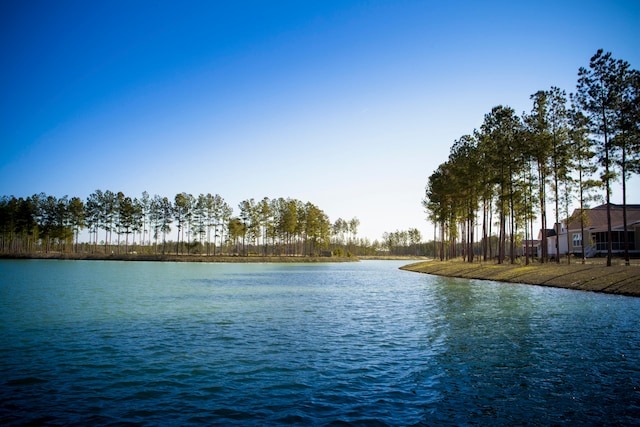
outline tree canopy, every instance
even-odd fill
[[[78,235],[86,229],[89,242],[84,244],[84,250],[107,253],[111,251],[127,253],[133,251],[165,252],[171,250],[177,254],[192,253],[215,254],[221,252],[246,255],[251,251],[265,255],[317,255],[327,251],[334,230],[327,215],[315,204],[290,198],[262,199],[258,202],[253,199],[244,200],[238,206],[239,214],[234,216],[232,207],[219,195],[179,193],[172,199],[158,195],[151,196],[145,192],[139,197],[130,197],[121,192],[96,190],[85,199],[65,196],[60,198],[42,193],[25,198],[6,196],[0,197],[0,251],[5,252],[20,253],[36,251],[79,251]],[[358,219],[350,220],[350,231],[355,237]],[[177,239],[175,243],[166,238],[173,230]]]
[[[625,61],[614,59],[611,54],[598,50],[587,67],[579,68],[576,92],[567,96],[565,91],[556,87],[534,93],[531,97],[533,104],[530,112],[519,117],[511,107],[499,105],[486,114],[480,128],[454,142],[449,158],[432,173],[427,182],[423,204],[429,219],[437,225],[440,241],[440,257],[455,256],[459,246],[467,260],[474,261],[474,225],[479,217],[482,222],[482,256],[486,260],[495,256],[500,264],[507,259],[515,262],[517,239],[533,240],[535,219],[540,219],[543,241],[548,227],[547,202],[552,201],[555,224],[568,219],[570,204],[577,202],[581,213],[594,198],[593,191],[604,187],[608,211],[610,206],[610,188],[614,179],[619,177],[622,183],[623,208],[626,213],[626,180],[630,174],[638,174],[640,167],[640,102],[638,97],[640,74]],[[611,265],[611,217],[608,213],[609,238],[608,265]],[[542,244],[542,261],[547,261],[546,244]],[[498,225],[497,237],[492,239],[492,227]],[[556,239],[556,254],[559,254],[559,240]],[[628,245],[625,245],[626,257],[628,262]],[[593,178],[600,171],[599,181]],[[455,244],[461,237],[461,245]]]

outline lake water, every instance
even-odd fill
[[[404,262],[376,261],[342,264],[220,264],[26,260],[0,262],[0,424],[109,425],[471,425],[639,425],[640,421],[640,299],[550,288],[442,278],[397,270]]]

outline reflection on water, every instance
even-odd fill
[[[74,424],[292,424],[463,425],[566,424],[633,425],[640,421],[640,299],[520,285],[446,279],[397,270],[402,263],[372,261],[344,264],[202,264],[52,261],[0,261],[0,422],[6,425],[31,423]]]

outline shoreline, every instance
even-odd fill
[[[601,263],[582,264],[578,263],[566,265],[553,263],[541,264],[535,263],[527,265],[511,264],[477,263],[467,263],[460,261],[437,261],[433,260],[409,264],[399,268],[402,270],[448,277],[483,280],[553,287],[620,295],[640,297],[640,266],[636,265],[627,266],[621,265],[614,265],[607,267]]]
[[[75,260],[122,261],[175,262],[220,263],[316,263],[357,262],[360,260],[356,257],[332,257],[310,256],[264,256],[254,255],[250,256],[206,255],[144,254],[104,254],[74,253],[31,253],[27,254],[0,254],[0,260],[4,259],[13,260]]]
[[[252,255],[245,256],[239,255],[215,255],[189,254],[119,254],[85,253],[39,252],[35,253],[0,253],[0,260],[5,259],[17,260],[40,259],[67,260],[139,261],[172,262],[207,262],[214,263],[218,262],[235,263],[313,263],[326,262],[330,263],[343,262],[357,262],[366,260],[407,261],[425,261],[431,258],[419,256],[346,256],[342,257],[332,256],[313,256],[291,255],[272,256]]]

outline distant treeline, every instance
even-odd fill
[[[312,203],[289,198],[243,200],[238,206],[238,215],[220,195],[179,193],[172,199],[143,192],[141,197],[130,197],[121,192],[96,190],[85,199],[65,196],[61,198],[41,193],[25,198],[6,196],[0,197],[0,252],[19,254],[38,252],[113,253],[161,253],[217,255],[307,255],[311,256],[328,255],[348,256],[357,254],[372,255],[383,253],[403,254],[416,248],[421,236],[413,234],[411,240],[404,238],[385,239],[389,246],[358,237],[359,219],[354,217],[350,221],[338,218],[333,224],[321,209]]]
[[[576,92],[568,95],[564,90],[555,87],[532,94],[532,110],[519,116],[511,107],[499,105],[486,114],[481,128],[454,141],[448,160],[437,168],[429,178],[423,203],[438,235],[440,258],[462,255],[472,262],[477,238],[481,243],[484,260],[497,257],[499,263],[508,258],[513,262],[517,253],[517,241],[522,238],[530,242],[538,236],[533,224],[539,219],[542,230],[542,239],[546,241],[546,230],[570,217],[570,208],[575,202],[585,238],[584,208],[603,194],[609,209],[612,184],[616,179],[621,181],[623,204],[626,210],[626,182],[630,175],[639,173],[640,164],[640,72],[631,68],[626,61],[615,59],[600,49],[591,59],[589,68],[579,68]],[[608,265],[611,265],[611,216],[608,214]],[[554,220],[547,219],[547,202],[551,203],[554,214]],[[547,245],[543,243],[541,261],[548,259]],[[494,234],[499,238],[494,252],[490,237]],[[479,224],[481,232],[479,239],[474,233]],[[556,253],[560,252],[556,238]]]

